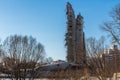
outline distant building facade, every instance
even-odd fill
[[[66,37],[65,41],[66,39],[67,54],[67,61],[71,63],[80,64],[84,64],[86,60],[85,43],[84,37],[83,26],[83,18],[79,13],[76,18],[74,12],[74,11],[70,3],[67,3],[67,7],[66,5],[67,11],[66,13],[67,17],[67,30]]]
[[[105,66],[110,66],[108,67],[112,70],[111,71],[113,70],[113,72],[119,72],[120,70],[120,52],[117,46],[118,45],[111,45],[113,46],[109,49],[104,51],[104,54],[102,54],[102,57],[104,61]]]

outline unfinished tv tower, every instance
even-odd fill
[[[83,28],[83,16],[82,18],[81,14],[78,14],[76,18],[74,12],[74,11],[70,3],[68,2],[66,6],[67,10],[66,12],[67,18],[67,30],[66,37],[65,41],[66,39],[67,54],[67,61],[70,63],[80,64],[84,64],[86,60],[86,55],[85,42]]]

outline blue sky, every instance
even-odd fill
[[[84,29],[86,38],[90,37],[91,36],[98,38],[102,35],[106,35],[105,34],[104,32],[100,30],[99,26],[105,21],[106,21],[110,20],[109,13],[119,2],[120,4],[120,0],[0,0],[0,38],[3,40],[8,36],[16,34],[21,35],[26,35],[30,36],[31,35],[44,45],[46,53],[49,58],[49,56],[51,57],[55,60],[61,59],[64,60],[66,59],[66,50],[64,44],[65,44],[64,37],[66,30],[66,2],[68,2],[69,1],[72,5],[74,9],[76,15],[80,12],[81,14],[84,18]]]

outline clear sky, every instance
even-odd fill
[[[66,59],[66,50],[64,45],[65,43],[64,38],[65,40],[66,24],[66,2],[68,2],[69,1],[72,5],[74,9],[76,15],[80,12],[81,14],[84,18],[84,29],[86,38],[87,38],[91,36],[98,38],[102,35],[106,34],[102,32],[99,27],[102,23],[103,22],[109,20],[109,13],[116,4],[120,3],[120,0],[0,0],[0,38],[3,40],[8,36],[16,34],[21,35],[26,35],[30,36],[31,35],[44,45],[46,53],[48,57],[51,57],[55,60],[61,59],[64,60]]]

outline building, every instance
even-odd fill
[[[67,14],[67,30],[66,37],[65,41],[66,39],[67,54],[67,61],[70,63],[82,64],[82,66],[85,62],[86,60],[85,56],[86,58],[85,47],[84,33],[83,30],[83,18],[79,13],[76,18],[74,12],[74,11],[70,3],[68,2],[66,7],[67,9],[66,16]]]
[[[120,72],[120,52],[117,46],[118,45],[111,45],[113,46],[109,49],[104,51],[104,54],[103,52],[102,57],[104,61],[105,67],[108,66],[109,69],[110,67],[111,72]]]

